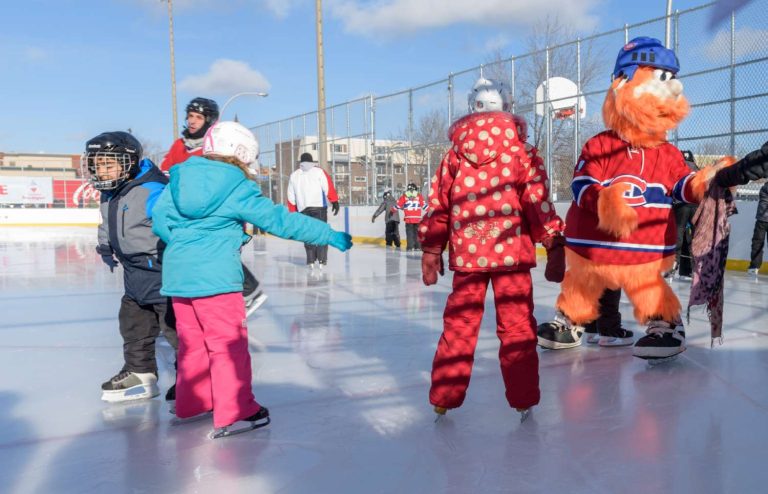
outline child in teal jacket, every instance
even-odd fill
[[[243,275],[240,259],[240,248],[248,238],[243,232],[243,223],[248,222],[276,236],[319,245],[330,245],[344,252],[352,246],[350,235],[332,230],[327,224],[298,213],[289,213],[284,206],[276,205],[262,195],[259,186],[249,178],[248,164],[256,160],[258,152],[257,141],[248,129],[235,122],[219,122],[206,133],[202,157],[192,157],[170,170],[170,183],[154,207],[153,230],[167,245],[163,257],[162,294],[172,297],[179,337],[178,372],[176,394],[176,416],[186,418],[213,410],[214,438],[252,429],[269,424],[269,412],[255,401],[251,388],[251,367],[242,294]],[[240,421],[250,422],[245,428],[230,430],[230,425]]]

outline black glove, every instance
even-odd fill
[[[108,246],[100,245],[95,248],[97,252],[101,257],[103,262],[110,268],[110,272],[114,272],[114,268],[119,265],[118,261],[114,258],[112,249]]]
[[[715,182],[722,187],[731,187],[737,185],[742,185],[752,181],[764,178],[768,178],[768,141],[760,149],[752,152],[731,166],[718,171],[715,176]]]
[[[338,214],[340,207],[338,201],[333,201],[332,204],[332,211],[334,216],[338,215]]]

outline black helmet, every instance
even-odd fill
[[[217,103],[213,100],[201,97],[197,97],[190,101],[186,108],[186,113],[193,112],[202,114],[205,118],[207,124],[213,124],[219,117],[219,108]]]
[[[97,190],[113,190],[127,180],[134,177],[138,172],[143,152],[141,143],[131,134],[123,131],[104,132],[86,142],[85,151],[81,159],[81,174],[88,179]],[[112,165],[118,167],[118,173],[114,176],[100,176],[97,172],[97,165],[107,166]]]
[[[387,189],[383,191],[382,197],[385,199],[392,196],[392,192],[391,189]]]
[[[194,112],[203,115],[205,119],[205,124],[198,131],[193,134],[186,128],[183,133],[187,138],[196,139],[202,138],[210,127],[212,125],[218,120],[220,114],[218,105],[214,100],[198,97],[191,100],[186,107],[186,113]]]
[[[412,182],[407,185],[407,190],[410,191],[414,191],[418,190],[418,188],[416,184]]]

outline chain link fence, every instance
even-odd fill
[[[325,143],[318,143],[318,113],[312,112],[252,127],[261,145],[259,182],[275,202],[284,202],[289,177],[303,152],[310,152],[316,161],[318,145],[328,145],[328,165],[343,205],[371,205],[380,203],[382,191],[390,189],[398,195],[409,182],[426,185],[448,147],[447,132],[450,123],[467,112],[467,95],[480,75],[508,82],[514,99],[513,112],[524,117],[529,125],[529,141],[538,148],[546,164],[555,201],[571,200],[570,180],[583,142],[604,129],[601,111],[618,49],[636,36],[649,36],[664,40],[668,17],[664,16],[554,46],[448,74],[445,78],[388,95],[364,97],[326,108],[327,136]],[[764,1],[750,3],[713,32],[707,27],[714,2],[674,13],[670,18],[671,42],[681,62],[680,78],[692,107],[689,117],[668,137],[679,149],[692,151],[700,165],[710,164],[725,155],[741,156],[768,141],[768,95],[764,74],[768,73],[768,10]],[[552,77],[563,77],[575,83],[578,96],[572,117],[562,119],[562,100],[551,95],[546,87],[537,99],[536,89]],[[750,184],[739,189],[740,197],[757,199],[758,184]]]

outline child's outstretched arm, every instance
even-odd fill
[[[352,245],[351,238],[348,234],[333,230],[328,224],[300,213],[290,213],[285,206],[274,204],[270,199],[263,196],[257,184],[251,181],[247,181],[244,186],[237,189],[233,198],[238,219],[249,222],[266,231],[279,237],[317,245],[330,245],[342,251],[348,250]]]

